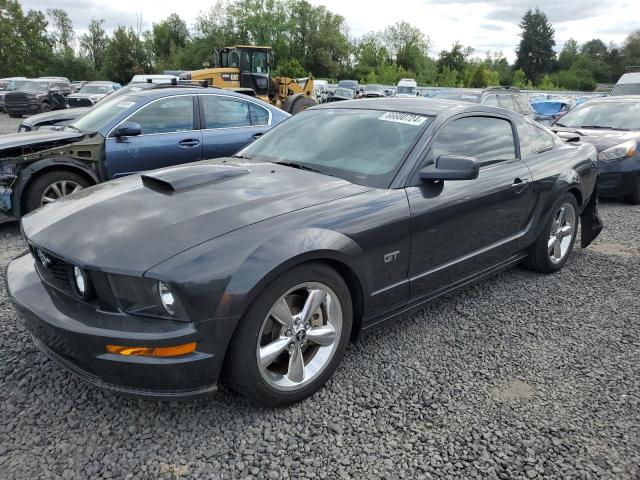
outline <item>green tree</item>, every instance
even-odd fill
[[[517,69],[514,73],[513,77],[513,81],[512,85],[517,88],[523,89],[527,87],[526,77],[524,71],[521,69]]]
[[[427,54],[430,42],[429,38],[418,28],[404,21],[400,21],[393,25],[386,28],[382,34],[387,50],[394,61],[401,67],[418,75],[426,70],[428,62],[428,56]]]
[[[640,29],[628,35],[628,36],[625,40],[622,50],[622,54],[624,61],[625,66],[640,65]]]
[[[535,11],[528,8],[519,25],[521,29],[521,40],[516,52],[517,55],[516,66],[524,71],[526,78],[534,83],[538,83],[544,74],[549,72],[553,69],[555,61],[555,55],[554,48],[555,44],[554,35],[554,30],[546,15],[540,9],[536,8]]]
[[[559,55],[558,60],[558,66],[560,70],[567,70],[571,68],[577,59],[579,52],[578,43],[571,37],[564,45],[562,50]]]
[[[474,50],[470,47],[464,47],[461,43],[456,41],[452,46],[451,51],[442,50],[439,55],[438,59],[436,63],[439,71],[441,72],[446,66],[451,70],[455,70],[462,73],[467,67],[469,62],[469,58]]]
[[[439,74],[438,72],[437,81],[438,86],[447,87],[457,87],[459,84],[459,73],[456,69],[451,69],[450,67],[445,65],[442,70]]]
[[[122,83],[128,83],[134,74],[141,74],[150,72],[151,68],[142,41],[131,27],[118,26],[114,31],[105,51],[104,67],[106,75],[113,80]]]
[[[154,23],[149,35],[150,48],[154,55],[156,62],[158,62],[164,67],[175,67],[179,66],[172,62],[172,59],[178,51],[184,49],[189,39],[189,33],[186,22],[175,13],[158,23]]]
[[[51,19],[53,30],[52,35],[52,39],[54,43],[56,53],[63,54],[73,51],[73,46],[75,39],[75,33],[73,29],[73,25],[71,19],[66,11],[60,8],[54,8],[52,9],[47,9],[47,14]]]
[[[108,38],[103,26],[105,20],[101,19],[92,19],[88,25],[87,32],[80,37],[80,43],[81,51],[89,60],[92,64],[94,69],[97,71],[101,69],[103,65],[106,47]]]

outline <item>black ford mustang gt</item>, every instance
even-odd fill
[[[452,290],[522,262],[538,272],[551,273],[562,268],[574,244],[579,218],[582,222],[582,245],[587,246],[600,230],[595,191],[597,177],[596,152],[592,145],[571,145],[518,114],[497,108],[435,100],[378,99],[335,103],[310,109],[277,127],[233,157],[168,168],[97,185],[48,205],[22,218],[22,227],[30,249],[7,266],[8,289],[38,347],[59,363],[93,383],[121,392],[159,398],[187,397],[214,391],[220,378],[254,401],[269,406],[284,406],[307,397],[328,380],[340,362],[347,345],[358,333]]]

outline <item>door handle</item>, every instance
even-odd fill
[[[525,178],[517,177],[511,186],[512,190],[517,194],[523,193],[528,187],[529,183],[529,179]]]
[[[183,139],[185,140],[181,140],[178,144],[179,146],[188,148],[193,147],[199,145],[200,141],[196,139]]]
[[[253,139],[251,140],[255,140],[262,136],[264,133],[265,132],[261,132],[253,134],[251,138]]]

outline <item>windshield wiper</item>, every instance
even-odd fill
[[[69,125],[66,125],[66,127],[70,128],[76,131],[81,133],[81,130],[75,126],[71,124],[67,124]]]
[[[596,125],[583,125],[579,128],[584,129],[596,129],[611,130],[628,131],[628,129],[619,128],[611,127]]]
[[[243,155],[233,155],[232,158],[237,158],[242,159],[251,160],[254,158],[249,156]]]
[[[557,122],[553,124],[553,126],[557,126],[561,127],[568,128],[567,125],[562,124],[562,123]]]
[[[295,162],[290,162],[279,161],[275,162],[271,162],[280,165],[286,166],[299,169],[327,175],[326,173],[313,168],[303,164]]]

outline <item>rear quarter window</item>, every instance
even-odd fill
[[[521,156],[525,158],[528,157],[551,150],[555,147],[555,141],[553,136],[548,132],[530,123],[518,124],[517,129],[520,142],[521,152]]]

